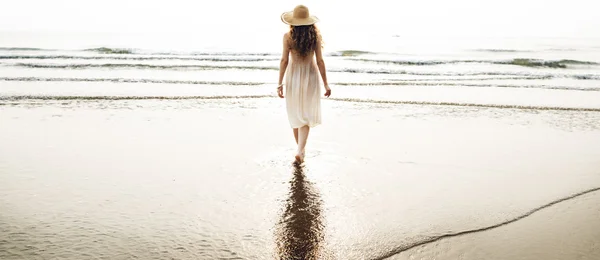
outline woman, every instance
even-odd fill
[[[283,36],[283,52],[280,65],[279,82],[277,90],[279,97],[284,98],[282,87],[286,86],[286,103],[288,118],[294,134],[298,148],[295,158],[297,163],[303,163],[305,154],[305,148],[310,128],[321,124],[321,113],[319,71],[325,88],[325,97],[329,97],[331,93],[327,80],[325,66],[321,51],[322,45],[320,33],[314,24],[318,22],[318,18],[310,15],[307,7],[300,5],[291,12],[283,13],[281,17],[283,22],[290,25],[290,31]],[[287,69],[285,85],[283,79]],[[291,53],[291,61],[289,58]]]

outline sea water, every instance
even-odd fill
[[[600,39],[588,38],[576,38],[424,37],[413,38],[381,32],[365,33],[361,38],[350,32],[323,32],[324,52],[330,86],[334,89],[333,98],[356,101],[491,106],[519,106],[540,109],[600,109]],[[133,99],[150,96],[158,98],[233,96],[273,96],[278,76],[282,32],[268,32],[247,31],[213,36],[208,32],[200,34],[47,33],[4,32],[0,38],[0,94],[3,99],[72,99],[87,98],[100,99],[114,97]]]

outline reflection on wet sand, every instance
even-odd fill
[[[304,171],[304,167],[295,164],[293,168],[293,177],[290,184],[289,196],[286,201],[285,208],[277,225],[276,230],[277,252],[280,259],[321,259],[326,258],[323,251],[324,230],[322,222],[322,215],[321,200],[317,191],[306,178]]]

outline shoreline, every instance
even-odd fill
[[[600,198],[599,188],[566,199],[562,199],[546,208],[539,209],[526,217],[510,223],[488,229],[456,235],[452,234],[439,239],[399,251],[379,259],[399,260],[412,259],[429,259],[434,257],[444,259],[480,259],[484,257],[488,259],[588,259],[597,259],[600,255],[600,248],[597,243],[600,242],[600,220],[594,218],[600,211],[600,206],[597,202]]]
[[[446,244],[445,247],[451,248],[450,252],[442,253],[437,257],[447,257],[447,259],[454,259],[452,255],[461,255],[465,259],[478,259],[466,257],[462,251],[466,251],[466,245],[460,243],[455,241],[456,240],[477,245],[477,239],[472,237],[479,236],[487,236],[482,232],[498,232],[503,229],[514,229],[509,225],[516,224],[520,221],[528,222],[531,226],[526,228],[537,229],[542,228],[531,223],[535,220],[524,220],[528,218],[534,219],[540,221],[540,218],[548,217],[549,212],[566,214],[560,211],[561,208],[572,207],[572,204],[578,204],[585,203],[577,200],[583,200],[587,198],[587,209],[581,209],[574,215],[593,215],[595,211],[600,211],[600,207],[595,204],[593,200],[597,201],[600,197],[600,187],[577,193],[567,197],[556,200],[532,210],[516,218],[500,223],[494,225],[471,230],[467,230],[456,233],[442,235],[419,243],[408,247],[401,248],[373,260],[380,260],[387,259],[394,260],[413,259],[423,252],[428,248],[435,248],[440,247],[440,244]],[[600,220],[593,223],[589,222],[583,225],[579,224],[569,224],[572,229],[590,228],[589,224],[600,227]],[[600,231],[598,231],[595,236],[600,240]],[[595,253],[600,257],[600,250]],[[520,230],[515,232],[532,232]],[[427,258],[427,256],[420,255],[421,258]],[[537,237],[527,237],[533,240]],[[593,243],[596,241],[585,241],[589,243]],[[539,259],[539,255],[535,255],[536,259]],[[565,259],[573,259],[571,258],[562,258]],[[447,244],[453,244],[448,246]]]

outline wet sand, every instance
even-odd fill
[[[394,260],[413,259],[544,259],[552,260],[567,259],[600,259],[600,224],[598,220],[600,213],[600,192],[596,191],[551,206],[515,222],[493,229],[457,236],[450,234],[448,238],[426,244],[404,251],[389,258]]]
[[[388,256],[399,259],[531,259],[593,259],[600,254],[599,242],[598,193],[592,192],[542,209],[527,217],[495,229],[452,237],[415,247],[431,238],[496,225],[519,217],[539,207],[600,186],[600,113],[589,111],[568,111],[362,103],[324,101],[324,124],[311,131],[305,166],[292,167],[294,141],[286,119],[283,101],[270,98],[254,99],[190,100],[127,100],[3,101],[0,111],[0,230],[0,259],[278,259],[381,259]]]

